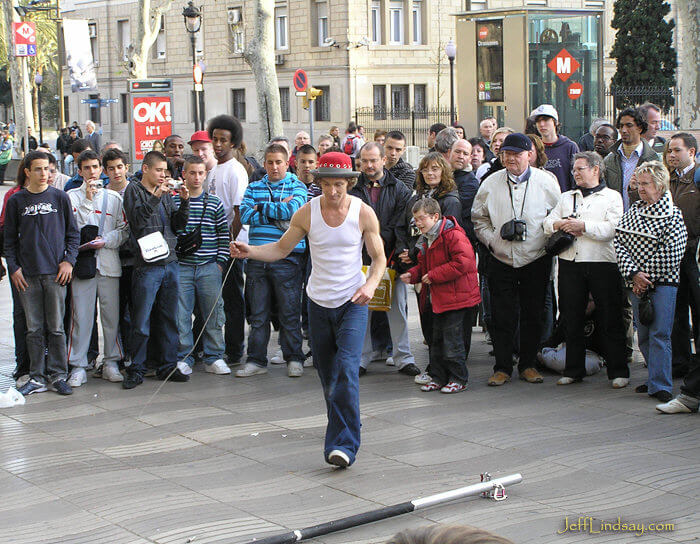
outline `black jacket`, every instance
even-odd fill
[[[458,170],[454,172],[454,179],[457,186],[459,197],[461,204],[461,216],[454,216],[459,218],[460,224],[474,247],[476,243],[476,238],[471,220],[471,210],[475,196],[479,187],[479,180],[472,171]]]
[[[380,226],[380,235],[384,244],[385,254],[388,260],[394,254],[396,260],[399,253],[408,248],[406,217],[406,208],[412,194],[392,173],[385,169],[384,176],[379,182],[382,188],[376,204],[372,204],[369,189],[373,183],[361,173],[356,184],[351,190],[349,194],[358,197],[366,204],[373,208],[378,218]],[[369,255],[363,249],[363,260],[365,264],[370,264]]]
[[[399,158],[398,162],[392,167],[389,170],[398,180],[404,183],[411,193],[414,191],[415,185],[416,173],[412,166],[401,158]]]
[[[501,162],[499,158],[495,158],[491,164],[491,168],[482,176],[481,183],[482,183],[491,175],[505,168],[504,167]]]

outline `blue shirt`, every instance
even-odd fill
[[[630,180],[639,161],[643,148],[643,144],[641,141],[636,149],[631,154],[629,158],[626,157],[622,145],[619,146],[618,153],[620,154],[622,171],[622,192],[624,212],[629,209],[630,204],[628,191]]]

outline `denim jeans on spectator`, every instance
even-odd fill
[[[654,310],[654,319],[650,325],[644,325],[639,322],[639,298],[630,291],[630,297],[634,312],[634,317],[637,328],[639,348],[643,355],[648,367],[648,374],[647,387],[650,395],[662,390],[671,393],[673,388],[672,375],[671,334],[674,318],[677,287],[661,285],[655,287],[651,294],[651,298]]]
[[[250,327],[248,338],[247,361],[262,367],[267,366],[267,352],[270,335],[270,315],[273,293],[278,305],[278,315],[280,326],[280,343],[285,362],[295,361],[303,362],[304,358],[302,345],[303,341],[300,322],[301,318],[301,289],[303,277],[303,271],[300,266],[301,254],[292,252],[286,259],[270,263],[248,259],[246,266],[246,281],[245,290],[246,302],[249,312],[248,318]]]
[[[125,355],[125,358],[131,359],[132,355],[131,336],[131,323],[133,310],[132,299],[132,284],[133,266],[122,266],[122,273],[119,284],[119,302],[120,306],[119,323],[120,336]]]
[[[225,319],[224,335],[225,341],[225,351],[231,364],[238,363],[244,354],[246,306],[244,295],[244,272],[245,260],[236,259],[233,263],[229,261],[224,267],[224,277],[230,266],[230,271],[226,280],[222,294],[224,307]]]
[[[204,328],[202,339],[204,354],[203,360],[205,364],[211,364],[224,356],[225,346],[222,329],[224,316],[223,305],[223,300],[218,296],[221,288],[222,275],[219,265],[215,262],[202,265],[179,264],[179,289],[178,322],[179,339],[178,360],[187,362],[190,366],[194,366],[195,358],[192,352],[194,339],[193,332],[192,315],[196,305],[203,320],[209,319]]]
[[[27,351],[26,336],[27,329],[25,313],[19,292],[10,281],[13,306],[12,314],[13,316],[13,331],[15,346],[15,356],[16,366],[12,377],[16,379],[30,373],[30,359]]]
[[[301,267],[304,272],[304,280],[302,286],[301,320],[301,325],[303,333],[308,337],[309,333],[308,305],[309,301],[306,289],[311,272],[311,262],[309,250],[307,245],[307,250],[303,255]]]
[[[147,355],[147,347],[152,330],[154,336],[151,340],[157,344],[158,352],[154,359],[157,369],[161,371],[177,364],[178,334],[177,322],[178,296],[178,278],[179,266],[177,262],[172,262],[166,265],[147,265],[134,268],[132,280],[133,285],[132,296],[133,305],[132,328],[132,370],[144,374]]]
[[[309,300],[309,319],[312,332],[311,345],[314,356],[314,362],[323,388],[327,409],[328,422],[325,436],[324,455],[327,461],[330,452],[337,449],[347,454],[352,465],[360,445],[359,369],[362,346],[367,327],[368,315],[368,307],[357,305],[349,301],[336,308],[325,308]]]
[[[28,287],[19,293],[25,311],[27,326],[26,342],[30,361],[30,377],[40,383],[52,383],[60,379],[67,379],[67,369],[66,340],[63,323],[65,308],[66,287],[57,283],[55,273],[25,277]]]

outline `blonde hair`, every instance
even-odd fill
[[[670,176],[668,171],[662,162],[655,160],[644,163],[635,169],[635,174],[638,180],[641,174],[649,174],[652,180],[660,192],[664,193],[669,190],[670,182]]]
[[[509,127],[500,127],[495,130],[491,137],[491,143],[490,147],[493,152],[493,145],[495,138],[497,135],[505,133],[507,135],[516,133],[514,132],[516,131]]]

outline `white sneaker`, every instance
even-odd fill
[[[212,363],[204,365],[205,371],[209,373],[213,373],[219,375],[229,375],[231,372],[230,368],[228,367],[223,359],[218,359]]]
[[[345,468],[350,465],[350,461],[348,455],[343,452],[339,450],[332,450],[328,456],[328,462],[333,465],[337,466],[340,468]]]
[[[309,356],[311,357],[307,357],[304,362],[303,365],[305,368],[313,367],[313,356]]]
[[[119,370],[117,362],[108,362],[103,364],[102,371],[102,378],[111,382],[123,382],[123,376]]]
[[[620,377],[621,378],[616,378],[612,380],[612,387],[616,389],[620,389],[625,387],[629,384],[629,380],[628,378]]]
[[[567,377],[560,377],[556,383],[558,385],[566,385],[573,384],[576,380],[573,379],[575,378]]]
[[[285,364],[284,358],[281,350],[277,350],[277,351],[274,356],[270,358],[270,364],[276,365],[280,365]]]
[[[666,414],[687,413],[692,413],[693,411],[686,405],[676,398],[666,403],[656,405],[656,410]]]
[[[86,369],[79,367],[74,367],[71,372],[67,383],[71,387],[79,387],[87,382],[87,378]]]
[[[297,361],[289,361],[287,369],[289,377],[301,377],[304,372],[302,363]]]
[[[395,364],[393,358],[393,357],[389,356],[391,357],[387,357],[385,361],[386,366],[395,366]]]
[[[191,366],[187,363],[184,361],[178,361],[176,366],[180,373],[186,376],[187,376],[191,375],[193,371]]]
[[[424,372],[414,377],[414,383],[421,385],[425,385],[431,382],[432,378],[428,373]]]
[[[267,373],[267,368],[259,366],[253,363],[246,363],[244,367],[236,371],[235,374],[236,377],[248,377],[260,374],[264,374]]]
[[[18,389],[25,385],[30,379],[30,375],[29,374],[25,374],[25,375],[19,377],[16,381],[16,388]]]

